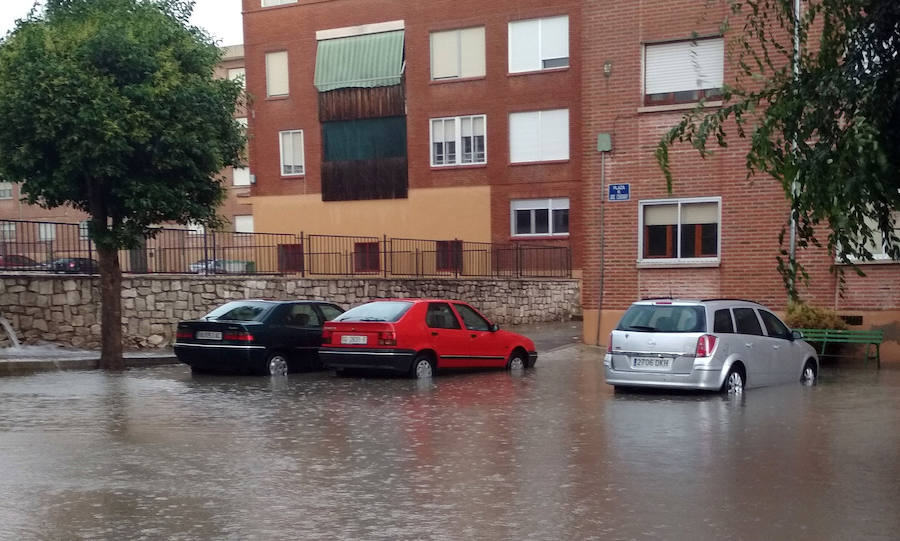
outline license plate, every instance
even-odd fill
[[[196,339],[207,340],[222,340],[222,332],[212,331],[197,331],[195,335]]]
[[[341,344],[367,344],[367,336],[351,335],[343,335],[341,338]]]
[[[632,360],[632,368],[640,370],[654,370],[663,371],[670,370],[672,365],[672,358],[660,358],[638,357],[634,357]]]

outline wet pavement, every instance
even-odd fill
[[[429,382],[380,377],[338,378],[326,373],[298,374],[283,378],[193,376],[183,365],[132,369],[118,375],[88,370],[0,378],[0,539],[489,539],[664,539],[831,540],[900,538],[900,370],[824,369],[818,386],[789,385],[749,390],[737,397],[690,393],[616,392],[604,384],[599,349],[576,345],[542,355],[535,370],[520,374],[501,371],[440,376]]]

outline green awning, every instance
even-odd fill
[[[398,85],[401,81],[403,62],[404,30],[395,31],[323,40],[318,43],[314,84],[320,92],[352,87],[367,88]]]

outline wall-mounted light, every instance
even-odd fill
[[[611,76],[612,70],[612,62],[608,60],[604,62],[603,67],[603,75],[607,78]]]

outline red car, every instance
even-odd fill
[[[354,308],[324,325],[319,355],[325,367],[341,371],[348,369],[372,369],[393,371],[419,378],[431,377],[437,370],[460,368],[484,368],[489,367],[517,369],[531,368],[535,363],[537,356],[533,342],[525,336],[501,330],[468,304],[460,301],[428,299],[392,299],[374,301]]]

